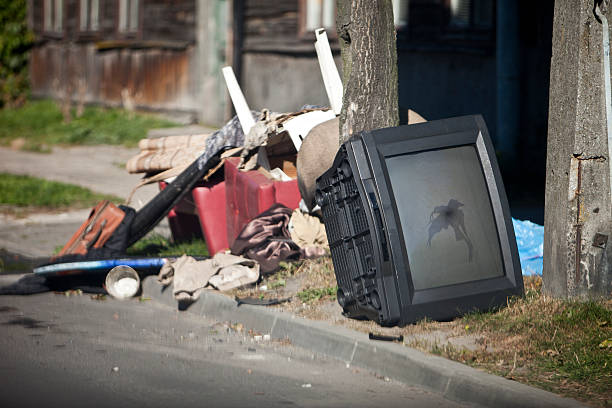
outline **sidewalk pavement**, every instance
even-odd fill
[[[119,146],[80,146],[66,148],[54,147],[52,153],[38,153],[14,150],[0,147],[0,172],[26,175],[78,185],[99,193],[112,194],[126,200],[134,186],[141,180],[141,175],[127,173],[125,166],[126,161],[138,152],[138,148],[126,148]],[[47,257],[53,254],[56,247],[65,244],[72,235],[87,217],[90,209],[56,214],[34,214],[21,219],[0,214],[0,247],[17,254],[34,258]],[[135,194],[130,205],[138,210],[158,193],[158,187],[154,183],[140,188]],[[169,237],[169,228],[165,220],[154,231]]]
[[[240,322],[247,328],[278,339],[288,339],[291,343],[346,362],[347,367],[356,366],[405,383],[423,386],[452,400],[488,407],[566,407],[583,406],[576,401],[562,398],[553,394],[483,372],[443,358],[426,354],[402,345],[370,340],[362,333],[316,321],[312,321],[263,307],[246,305],[236,306],[236,302],[224,295],[207,290],[186,312],[211,317],[219,321]],[[38,154],[0,148],[0,172],[24,174],[77,184],[99,192],[126,197],[139,179],[139,175],[130,175],[121,167],[137,150],[106,146],[92,147],[55,148],[52,154]],[[0,248],[10,252],[31,257],[51,256],[55,247],[65,243],[87,216],[88,210],[59,214],[35,214],[21,220],[0,215]],[[153,276],[143,280],[143,295],[175,308],[177,304],[173,297],[171,288],[162,288]],[[138,194],[132,205],[139,208],[157,193],[157,186],[146,186]],[[3,276],[4,284],[17,280],[19,275]],[[156,231],[168,234],[167,226]]]

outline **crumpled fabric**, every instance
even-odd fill
[[[260,147],[266,146],[269,137],[278,132],[278,124],[277,119],[285,114],[278,113],[271,113],[268,109],[263,109],[257,121],[246,136],[244,140],[244,146],[241,155],[241,160],[238,168],[242,171],[247,171],[255,169],[257,166],[257,153]]]
[[[235,263],[231,265],[221,268],[217,274],[210,278],[209,284],[221,291],[226,291],[256,282],[259,278],[259,265],[256,261],[239,257],[234,255],[224,254],[226,256],[230,256],[234,258],[240,259],[239,263]]]
[[[244,145],[245,141],[245,136],[237,116],[235,116],[220,129],[211,134],[206,140],[206,147],[198,159],[198,167],[203,168],[210,158],[227,148],[240,147]],[[251,111],[251,114],[256,121],[260,114],[258,111]]]
[[[199,261],[189,256],[185,255],[172,262],[167,262],[161,269],[158,276],[158,281],[165,286],[174,281],[173,294],[178,301],[196,301],[202,290],[209,284],[222,291],[256,282],[259,278],[259,272],[260,268],[256,261],[238,256],[222,253],[218,253],[211,259]]]
[[[260,264],[262,273],[269,273],[277,269],[281,261],[296,261],[301,259],[318,257],[324,255],[326,251],[322,248],[314,247],[300,248],[296,243],[292,241],[288,229],[288,225],[293,211],[282,204],[276,203],[267,210],[257,216],[245,226],[231,246],[231,252],[236,255],[241,255],[255,260]]]
[[[325,227],[318,217],[303,213],[300,209],[296,209],[292,213],[289,226],[289,230],[291,238],[299,247],[303,248],[312,247],[329,248]]]

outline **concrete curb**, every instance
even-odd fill
[[[245,305],[238,307],[232,299],[217,293],[205,291],[196,302],[189,307],[188,312],[222,321],[240,322],[246,327],[278,339],[288,338],[292,344],[338,359],[354,366],[370,370],[379,374],[404,383],[418,385],[441,395],[450,400],[488,407],[578,407],[584,405],[574,400],[563,398],[551,393],[479,371],[468,366],[439,357],[425,354],[413,349],[396,344],[371,341],[364,334],[316,321],[312,321],[257,306]],[[144,279],[142,285],[143,295],[172,307],[177,307],[177,303],[172,294],[172,286],[163,288],[153,275]]]

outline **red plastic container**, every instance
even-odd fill
[[[209,253],[211,256],[222,250],[229,248],[227,236],[226,219],[226,182],[219,182],[215,184],[211,182],[209,185],[199,186],[192,189],[192,196],[200,222],[201,229],[208,247]]]
[[[275,203],[280,203],[292,209],[298,208],[301,198],[296,180],[284,182],[271,180],[262,173],[256,170],[244,172],[238,170],[239,158],[228,158],[224,164],[226,203],[227,231],[228,244],[231,246],[237,236],[247,223],[256,216],[266,210]]]
[[[168,214],[168,218],[173,238],[177,242],[204,237],[210,256],[229,247],[227,238],[226,217],[226,201],[225,182],[217,180],[198,184],[192,189],[191,194],[182,199]],[[165,188],[166,183],[160,181],[160,189]]]

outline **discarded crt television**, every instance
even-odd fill
[[[474,115],[359,133],[342,145],[331,168],[317,180],[316,203],[321,206],[338,285],[337,298],[347,317],[372,319],[385,326],[409,324],[425,317],[436,320],[447,320],[473,310],[484,310],[497,306],[505,305],[509,296],[523,294],[523,283],[516,242],[508,204],[492,145],[483,117]]]

